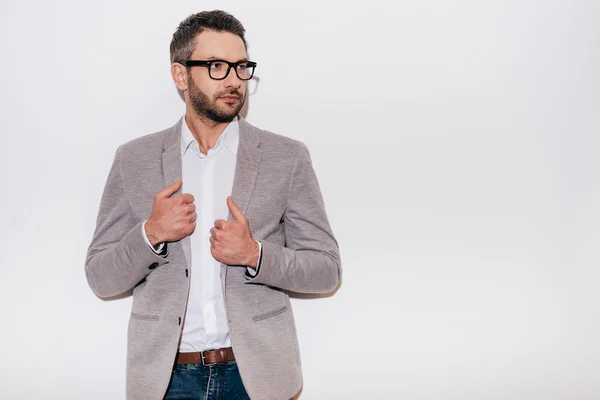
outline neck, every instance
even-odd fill
[[[197,115],[193,110],[188,109],[185,116],[185,121],[198,144],[201,152],[206,155],[210,149],[215,147],[218,139],[230,122],[220,123],[210,120],[206,117]]]

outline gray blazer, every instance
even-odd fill
[[[301,364],[295,326],[288,291],[303,293],[323,293],[332,291],[341,281],[341,266],[338,245],[328,221],[322,197],[307,147],[301,142],[256,128],[240,118],[240,137],[232,195],[233,199],[248,219],[253,237],[263,242],[262,265],[255,278],[248,275],[245,267],[221,265],[221,278],[232,345],[244,385],[251,399],[290,399],[302,386]],[[117,296],[133,288],[133,301],[128,330],[126,391],[128,400],[158,400],[163,398],[169,382],[182,330],[190,284],[187,271],[190,267],[190,236],[168,244],[169,252],[165,258],[154,253],[143,240],[142,224],[151,214],[154,195],[182,176],[180,145],[182,119],[169,129],[133,140],[120,146],[116,152],[100,204],[96,228],[86,257],[85,272],[92,291],[99,297]]]

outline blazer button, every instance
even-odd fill
[[[185,272],[186,277],[188,277],[188,269],[186,269]]]
[[[154,268],[158,267],[159,264],[156,262],[155,262],[151,264],[148,268],[151,270],[156,269]]]
[[[178,320],[178,324],[181,325],[181,317],[179,317]]]

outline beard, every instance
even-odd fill
[[[232,121],[239,113],[245,102],[245,94],[235,89],[227,90],[216,93],[211,100],[210,96],[200,90],[193,80],[190,73],[189,78],[189,85],[188,94],[190,101],[190,103],[198,116],[206,118],[217,123],[227,123]],[[239,99],[238,104],[233,108],[228,105],[220,108],[217,102],[218,98],[226,95],[236,95]]]

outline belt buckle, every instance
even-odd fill
[[[204,366],[210,366],[218,364],[215,362],[207,364],[205,361],[205,354],[203,354],[207,351],[213,351],[217,349],[207,349],[200,352],[202,364]]]

